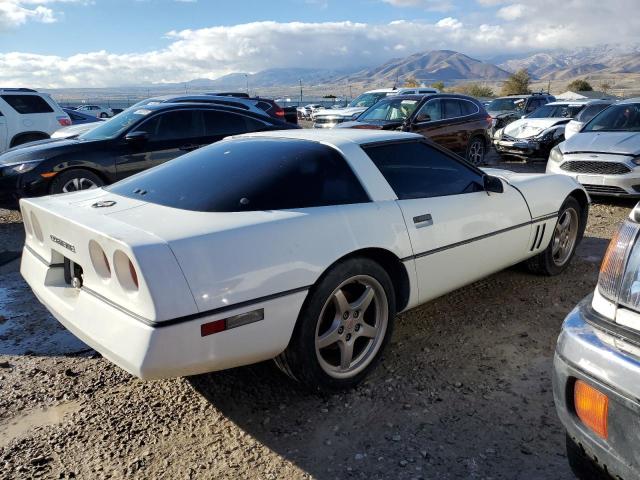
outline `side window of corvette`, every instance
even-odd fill
[[[405,199],[428,198],[471,193],[482,190],[482,175],[468,166],[439,150],[423,142],[412,142],[388,143],[366,146],[364,150],[385,178],[400,200]]]

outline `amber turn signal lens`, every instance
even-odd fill
[[[606,439],[608,435],[607,425],[608,407],[608,397],[602,393],[581,380],[577,380],[574,387],[574,403],[576,412],[581,421],[588,427],[601,437]]]

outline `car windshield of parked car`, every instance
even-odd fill
[[[487,107],[487,111],[516,111],[523,110],[526,103],[526,100],[523,98],[499,98],[491,101]]]
[[[411,115],[415,110],[419,100],[402,99],[396,98],[395,99],[381,100],[364,112],[358,119],[360,121],[403,121]]]
[[[219,142],[131,177],[106,188],[113,193],[179,209],[212,212],[256,211],[294,209],[369,202],[368,197],[359,181],[342,156],[334,149],[316,142],[300,140],[265,138],[250,138]]]
[[[103,140],[112,139],[123,133],[126,129],[151,113],[151,110],[142,108],[131,107],[107,121],[79,136],[78,139],[87,141],[96,140]]]
[[[573,118],[585,107],[581,105],[571,105],[567,104],[561,105],[551,105],[547,104],[539,108],[527,116],[527,118]]]
[[[623,131],[640,131],[640,103],[636,104],[624,104],[612,106],[594,117],[584,128],[581,132]]]
[[[592,119],[596,115],[610,105],[608,102],[603,104],[598,104],[590,105],[583,109],[574,119],[579,122],[585,123]]]
[[[347,107],[369,107],[373,105],[381,99],[385,97],[387,93],[364,93],[354,99]]]

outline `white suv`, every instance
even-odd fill
[[[69,117],[55,101],[47,94],[40,93],[34,90],[23,88],[0,88],[0,152],[25,143],[49,138],[52,133],[62,127],[72,125]]]
[[[113,112],[111,108],[98,106],[99,105],[83,105],[79,107],[78,106],[77,110],[85,114],[91,115],[100,118],[108,118],[113,116]]]

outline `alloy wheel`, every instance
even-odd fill
[[[484,158],[484,144],[481,140],[475,139],[469,147],[468,157],[468,161],[474,165],[479,165],[483,162]]]
[[[330,376],[336,378],[348,378],[356,375],[367,367],[374,359],[384,340],[388,323],[388,300],[384,289],[376,279],[367,275],[359,275],[350,278],[341,283],[326,300],[319,317],[316,328],[315,343],[316,356],[322,369]]]
[[[575,246],[578,234],[578,214],[574,208],[567,208],[561,215],[556,224],[552,240],[552,254],[553,262],[558,266],[563,266],[569,259]]]
[[[76,177],[71,179],[64,184],[62,188],[62,193],[69,193],[81,190],[84,190],[98,188],[98,185],[93,181],[87,178],[80,177]]]

